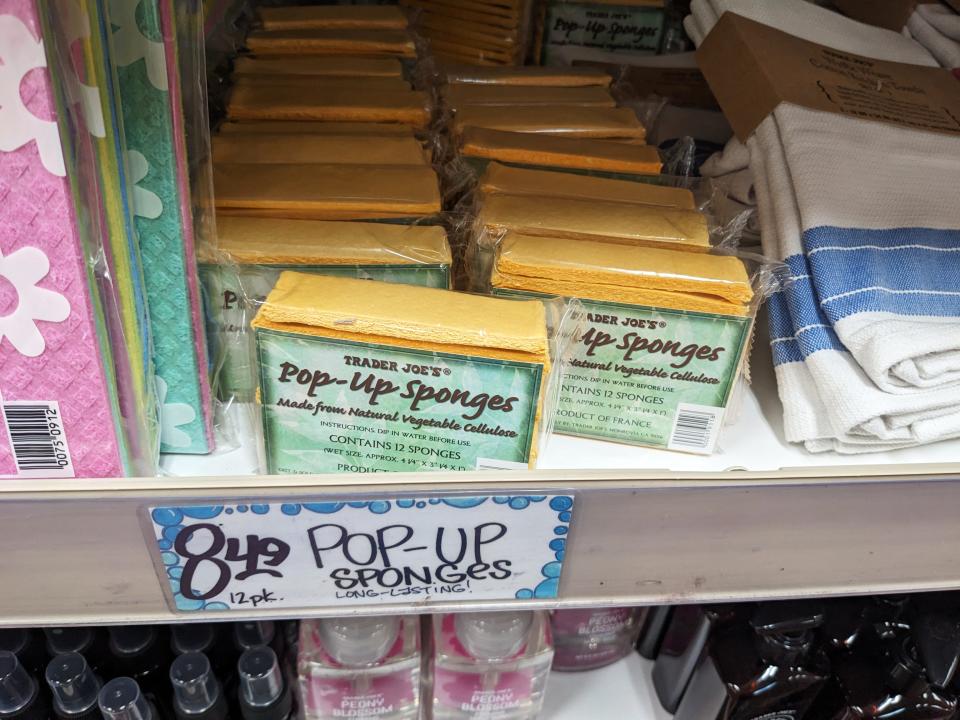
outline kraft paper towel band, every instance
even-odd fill
[[[200,370],[200,386],[205,430],[208,448],[214,450],[213,403],[211,386],[205,370],[209,357],[206,339],[204,310],[197,265],[197,248],[194,206],[190,196],[181,194],[180,209],[184,232],[184,256],[190,270],[187,275],[195,350]],[[173,127],[174,146],[177,164],[177,181],[180,188],[189,188],[193,192],[190,176],[184,113],[185,106],[181,83],[176,15],[173,0],[165,1],[160,4],[166,59]],[[209,212],[212,220],[212,208],[203,208],[199,212]]]
[[[204,373],[196,351],[193,310],[187,277],[195,268],[195,258],[185,256],[185,237],[169,87],[164,43],[151,38],[163,38],[157,0],[144,0],[137,5],[126,0],[111,0],[109,21],[112,28],[111,47],[119,82],[119,98],[127,146],[127,161],[133,180],[133,208],[145,278],[153,340],[153,357],[161,408],[161,451],[203,453],[209,450],[201,386]]]
[[[103,200],[103,229],[107,236],[104,245],[113,283],[120,300],[121,333],[114,332],[112,341],[117,369],[121,409],[128,424],[128,437],[132,445],[131,454],[136,457],[155,458],[158,452],[156,395],[150,348],[150,331],[143,284],[143,272],[130,203],[128,180],[124,155],[124,143],[116,95],[116,79],[110,62],[105,8],[99,0],[78,0],[89,25],[90,32],[81,44],[86,76],[94,81],[96,99],[89,104],[98,106],[100,127],[91,127],[97,151],[98,176]]]
[[[58,113],[49,71],[37,71],[46,66],[40,19],[33,0],[0,0],[0,59],[5,71],[0,78],[0,96],[5,98],[0,126],[0,274],[14,290],[15,296],[0,295],[0,389],[4,401],[58,402],[74,472],[77,477],[110,477],[124,474],[121,443],[115,422],[117,410],[111,388],[110,369],[99,349],[98,304],[91,290],[95,287],[75,209],[71,184],[66,175],[63,148],[55,119]],[[18,474],[4,419],[0,415],[0,477]]]

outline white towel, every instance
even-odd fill
[[[795,283],[770,302],[772,344],[788,440],[804,442],[810,451],[868,452],[903,447],[960,435],[960,218],[956,218],[955,178],[960,175],[960,139],[860,121],[783,104],[756,131],[748,142],[766,253],[787,261]],[[797,35],[860,54],[870,55],[930,65],[935,61],[908,38],[828,13],[831,25],[818,8],[781,1],[771,4],[739,0],[710,0],[713,13],[734,10]],[[819,35],[815,26],[828,28]]]
[[[943,8],[952,14],[940,13],[941,7],[937,5],[920,5],[909,19],[906,27],[912,37],[929,51],[943,67],[952,69],[960,67],[960,42],[952,36],[960,34],[953,21],[960,22],[960,16],[953,14],[949,8]],[[949,34],[945,34],[941,29],[942,26]]]
[[[960,15],[951,8],[945,5],[929,3],[918,5],[916,12],[941,33],[945,36],[955,41],[960,42]]]

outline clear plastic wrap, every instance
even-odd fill
[[[340,220],[381,220],[411,223],[428,221],[441,211],[437,176],[430,167],[400,166],[308,164],[263,164],[237,163],[216,165],[214,175],[215,195],[218,213],[252,217],[279,217],[297,219]]]
[[[385,55],[411,59],[416,57],[416,48],[411,35],[406,30],[390,29],[349,29],[325,28],[314,29],[254,30],[247,35],[246,45],[250,52],[263,57],[314,55]]]
[[[126,160],[131,174],[134,223],[144,274],[144,284],[153,342],[153,364],[161,405],[161,452],[207,453],[213,449],[213,419],[202,306],[196,264],[194,214],[187,154],[183,96],[179,59],[190,51],[178,48],[177,20],[170,0],[146,0],[136,8],[121,0],[114,0],[105,6],[111,64],[116,72],[116,102],[122,121]],[[199,23],[199,5],[180,21]]]
[[[150,365],[150,343],[142,309],[135,242],[128,242],[124,211],[125,191],[118,168],[107,176],[110,163],[118,164],[119,137],[110,100],[110,86],[98,7],[84,3],[63,14],[29,0],[8,3],[0,25],[0,62],[15,101],[3,107],[0,134],[0,186],[4,186],[4,202],[0,204],[0,254],[4,261],[0,345],[0,477],[40,478],[107,477],[156,474],[158,428]]]
[[[394,136],[319,134],[226,133],[213,139],[213,159],[215,164],[243,163],[252,164],[277,164],[312,163],[331,165],[366,165],[426,167],[430,165],[428,153],[412,134]]]
[[[532,468],[550,430],[561,373],[575,343],[577,312],[561,302],[552,310],[556,332],[547,333],[548,304],[538,301],[521,303],[436,289],[284,271],[253,321],[266,472],[276,473],[364,472]]]
[[[613,77],[601,70],[589,68],[529,67],[482,67],[467,65],[455,65],[449,64],[444,67],[444,81],[449,84],[503,85],[529,87],[587,87],[591,86],[610,87]]]
[[[476,193],[469,209],[462,212],[459,219],[479,247],[497,242],[502,235],[511,231],[537,236],[578,239],[596,239],[636,246],[670,247],[693,252],[707,252],[715,248],[734,248],[751,213],[718,220],[713,211],[723,193],[710,181],[660,176],[659,183],[637,183],[491,165],[480,184],[484,191]]]
[[[639,247],[601,241],[539,237],[509,232],[482,238],[478,262],[474,267],[477,286],[486,286],[494,295],[526,299],[534,297],[575,297],[583,305],[580,314],[584,329],[563,381],[554,430],[558,433],[709,455],[717,448],[725,413],[746,373],[753,325],[759,307],[768,296],[781,288],[782,265],[748,254],[688,252],[664,247]]]
[[[430,119],[431,111],[427,96],[412,89],[388,91],[376,88],[366,88],[358,83],[352,87],[332,87],[325,89],[321,86],[315,91],[293,85],[271,84],[250,84],[235,89],[230,95],[227,107],[227,118],[231,120],[250,121],[279,120],[341,122],[389,122],[405,124],[417,129],[426,127]]]
[[[255,373],[250,321],[283,270],[340,276],[441,288],[450,288],[452,258],[444,230],[438,226],[412,226],[351,222],[331,222],[223,216],[219,222],[220,240],[217,253],[204,258],[201,269],[207,294],[217,304],[218,312],[210,331],[213,344],[223,358],[219,388],[222,398],[237,402],[251,402],[258,382]]]

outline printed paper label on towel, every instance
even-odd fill
[[[179,611],[246,611],[256,608],[285,609],[394,603],[482,600],[546,599],[556,598],[575,498],[564,493],[539,496],[449,496],[426,498],[396,498],[349,502],[257,503],[214,506],[147,507],[148,541],[156,556],[162,583],[169,588],[173,607]]]
[[[220,377],[220,388],[225,397],[234,397],[241,401],[251,401],[258,383],[253,365],[252,338],[249,325],[259,306],[272,289],[282,271],[287,270],[437,288],[449,288],[449,266],[436,264],[310,266],[296,265],[270,265],[240,266],[236,271],[205,263],[200,270],[210,305],[218,309],[208,332],[220,346],[220,354],[224,359]]]
[[[588,300],[581,300],[585,315],[584,333],[562,381],[554,429],[558,433],[708,454],[714,450],[722,416],[739,373],[751,326],[750,318],[699,313]],[[530,297],[537,294],[517,291],[496,291],[497,295]]]
[[[11,453],[18,469],[15,477],[26,478],[73,478],[75,474],[59,403],[55,401],[4,401],[0,399],[5,430]]]
[[[664,12],[662,8],[572,2],[555,2],[549,3],[544,24],[544,38],[543,61],[549,64],[559,49],[569,46],[582,47],[611,51],[656,53],[659,48],[664,22]]]
[[[782,102],[814,110],[929,132],[960,135],[960,95],[954,75],[946,69],[879,60],[842,51],[807,41],[774,28],[728,12],[723,15],[697,52],[698,64],[738,138],[745,141],[759,124]]]
[[[543,366],[539,364],[439,353],[329,338],[304,336],[258,329],[256,337],[260,376],[260,391],[267,462],[270,473],[310,473],[475,470],[479,457],[528,464],[534,437]]]

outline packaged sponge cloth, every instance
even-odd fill
[[[400,8],[395,6],[347,5],[325,5],[321,6],[293,6],[263,7],[258,9],[258,14],[261,25],[266,30],[323,29],[405,29],[408,24],[407,17]]]
[[[451,254],[444,230],[438,226],[412,226],[356,222],[335,222],[223,216],[218,218],[218,254],[208,254],[201,266],[201,274],[212,305],[220,309],[210,335],[220,347],[224,365],[221,374],[221,395],[244,401],[251,400],[256,388],[249,321],[285,268],[297,271],[448,289],[450,282]]]
[[[660,173],[662,166],[661,159],[656,148],[644,145],[630,145],[610,140],[566,137],[546,134],[518,132],[477,127],[465,127],[460,135],[460,155],[479,172],[491,161],[517,166],[625,179],[644,179]]]
[[[388,220],[400,222],[414,222],[435,216],[440,210],[440,197],[437,177],[431,168],[424,166],[313,164],[302,163],[285,164],[221,163],[214,167],[215,199],[218,215],[328,220]]]
[[[549,296],[577,297],[582,305],[583,332],[563,377],[554,428],[557,433],[705,454],[714,452],[726,409],[744,370],[756,309],[767,292],[768,272],[751,272],[746,261],[736,256],[686,252],[664,247],[642,247],[603,242],[508,233],[485,250],[493,255],[487,282],[495,295],[525,298]]]
[[[385,56],[405,58],[416,58],[416,49],[413,39],[406,30],[392,29],[352,29],[332,28],[310,29],[255,30],[247,36],[247,48],[259,57],[283,56],[340,55]]]
[[[480,240],[499,237],[510,230],[529,235],[575,239],[601,239],[635,246],[664,247],[705,253],[712,247],[708,216],[697,210],[632,202],[601,201],[592,199],[572,199],[568,197],[526,194],[518,195],[494,193],[480,196],[474,234]]]
[[[418,287],[289,272],[283,272],[254,319],[265,455],[270,473],[360,472],[526,468],[535,464],[543,421],[551,359],[544,303],[537,301],[519,302]]]
[[[254,134],[228,133],[213,138],[213,163],[287,164],[292,163],[343,164],[414,166],[429,167],[427,152],[412,135],[378,136],[301,134],[287,133],[258,133]]]

